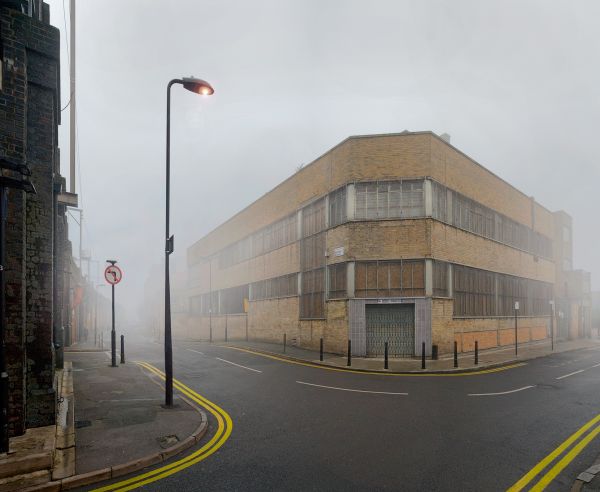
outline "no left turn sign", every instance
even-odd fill
[[[121,281],[122,277],[122,271],[118,266],[114,265],[109,265],[105,270],[104,274],[107,282],[112,285],[116,285]]]

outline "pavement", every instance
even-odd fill
[[[401,372],[434,372],[471,370],[512,363],[591,346],[593,344],[600,346],[600,339],[579,339],[575,340],[556,342],[553,347],[549,340],[519,344],[516,356],[514,345],[478,351],[478,364],[475,364],[475,352],[458,353],[458,370],[454,366],[454,359],[453,354],[442,354],[437,361],[426,358],[426,367],[424,371],[421,367],[421,358],[403,359],[390,357],[388,361],[388,370],[384,369],[384,358],[358,357],[351,357],[351,368],[368,371]],[[323,362],[319,358],[319,352],[301,348],[291,345],[286,345],[256,341],[230,341],[225,343],[217,342],[221,345],[256,350],[278,355],[282,355],[300,360],[343,368],[347,367],[347,355],[340,356],[336,354],[324,353]]]
[[[541,357],[491,372],[402,374],[350,372],[314,364],[216,344],[185,341],[174,345],[174,373],[183,391],[194,391],[232,421],[222,435],[214,424],[204,440],[218,437],[220,446],[195,459],[186,458],[167,474],[161,466],[144,470],[144,476],[129,475],[128,488],[143,484],[144,491],[308,490],[388,490],[467,491],[534,490],[569,491],[578,475],[594,463],[600,451],[600,344],[587,340],[586,346]],[[163,346],[146,340],[131,345],[132,358],[141,358],[158,368],[162,368]],[[124,483],[115,481],[105,491],[122,489]]]

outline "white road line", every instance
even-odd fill
[[[229,364],[242,368],[255,372],[260,373],[262,373],[262,371],[247,367],[230,361],[220,358],[216,357],[216,359]]]
[[[591,368],[595,368],[600,366],[600,363],[599,363],[597,364],[596,364],[590,367]]]
[[[579,373],[584,372],[584,370],[583,369],[558,377],[554,379],[559,380],[560,380],[568,377]]]
[[[409,394],[407,393],[393,392],[375,391],[361,390],[345,388],[336,387],[321,385],[300,381],[295,381],[299,384],[322,388],[342,391],[364,393],[376,394],[397,395],[406,396]]]
[[[202,355],[206,355],[204,353],[196,350],[187,348],[186,350],[192,352]]]
[[[468,396],[496,396],[509,394],[518,392],[535,387],[535,385],[530,385],[524,387],[513,390],[502,392],[488,393],[468,394]]]

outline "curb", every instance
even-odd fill
[[[390,371],[392,370],[370,369],[366,369],[335,365],[292,356],[285,354],[246,346],[229,344],[231,345],[220,345],[221,347],[230,348],[238,348],[256,352],[261,354],[274,356],[296,362],[309,363],[316,366],[345,371],[388,374],[407,375],[423,374],[421,375],[434,374],[471,373],[491,369],[498,368],[518,363],[545,357],[554,354],[586,349],[590,347],[579,347],[558,352],[553,352],[546,354],[542,354],[524,358],[515,358],[497,362],[462,368],[456,368],[432,370]]]
[[[186,398],[179,397],[198,412],[201,417],[201,423],[190,436],[165,450],[113,466],[76,475],[56,481],[51,481],[44,484],[23,489],[22,492],[57,492],[72,489],[123,476],[156,464],[167,461],[178,454],[192,447],[202,439],[208,429],[208,421],[206,413],[197,406],[193,404]]]
[[[596,463],[588,468],[584,471],[579,474],[573,484],[569,492],[579,492],[583,489],[584,485],[590,483],[600,472],[600,456],[596,461]]]

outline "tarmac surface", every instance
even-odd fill
[[[494,372],[471,373],[464,375],[408,375],[364,374],[295,363],[216,344],[187,342],[174,344],[174,370],[176,379],[226,411],[233,422],[232,433],[214,453],[161,479],[145,484],[143,490],[157,491],[238,490],[427,490],[488,491],[507,490],[525,476],[525,484],[512,490],[569,490],[578,474],[594,463],[600,451],[600,439],[594,439],[600,428],[600,347],[596,342],[585,348],[535,359],[517,367]],[[163,351],[160,344],[145,342],[129,347],[128,361],[143,360],[162,369]],[[218,428],[214,417],[210,415],[205,444]],[[561,447],[566,440],[597,416],[594,422]],[[556,449],[552,458],[538,464]],[[560,460],[565,467],[557,469]]]

